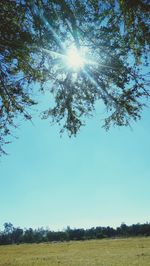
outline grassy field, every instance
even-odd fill
[[[150,238],[130,238],[128,239],[95,240],[80,242],[57,243],[47,244],[26,244],[16,245],[0,246],[0,266],[31,266],[35,265],[40,266],[48,266],[46,265],[54,266],[58,265],[73,266],[91,266],[95,265],[106,266],[129,266],[133,265],[144,266],[150,266]]]

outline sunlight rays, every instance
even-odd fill
[[[91,66],[96,68],[101,68],[116,69],[116,68],[100,62],[99,54],[97,54],[97,51],[92,51],[92,53],[90,49],[87,49],[86,45],[82,45],[82,43],[80,49],[77,49],[76,45],[69,39],[64,42],[62,42],[60,37],[56,31],[53,28],[41,12],[38,12],[40,16],[47,28],[53,35],[55,41],[58,46],[59,51],[54,51],[49,49],[43,48],[39,49],[43,52],[50,56],[50,61],[53,65],[51,66],[64,71],[64,74],[69,71],[72,75],[71,76],[73,80],[73,74],[73,73],[77,73],[82,70],[85,75],[92,83],[94,85],[97,87],[98,85],[94,78],[88,73],[87,72],[85,67],[86,65]]]
[[[73,46],[69,48],[68,49],[66,56],[66,62],[67,66],[77,71],[78,70],[79,70],[84,67],[86,59],[85,61],[85,59],[82,55],[80,51],[74,46]]]

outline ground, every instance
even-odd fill
[[[48,266],[46,265],[55,266],[118,266],[130,266],[134,265],[141,266],[150,266],[150,237],[144,238],[142,237],[140,238],[117,239],[101,240],[79,241],[61,243],[54,243],[32,244],[26,244],[14,245],[0,246],[0,266]]]

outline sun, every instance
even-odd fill
[[[81,51],[80,51],[75,47],[74,46],[67,49],[69,50],[67,51],[65,61],[67,62],[65,62],[68,67],[76,71],[77,71],[84,67],[85,63],[85,60],[83,56],[82,55]]]

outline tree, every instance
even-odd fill
[[[103,103],[107,111],[108,116],[105,119],[104,126],[107,130],[111,124],[119,126],[129,125],[130,121],[139,119],[145,102],[145,98],[149,97],[148,84],[146,73],[142,74],[141,66],[148,64],[148,56],[150,35],[148,26],[150,5],[147,1],[130,0],[132,1],[117,0],[102,1],[94,0],[87,1],[79,0],[72,1],[66,0],[43,0],[29,1],[16,0],[14,1],[1,1],[0,6],[1,23],[0,26],[0,73],[1,77],[0,90],[0,115],[1,129],[0,138],[1,148],[0,153],[4,152],[3,145],[6,141],[6,137],[11,133],[11,127],[16,126],[15,119],[19,113],[23,115],[25,119],[31,119],[29,108],[36,103],[34,95],[38,84],[40,92],[49,91],[53,98],[51,106],[43,112],[43,119],[49,118],[53,121],[61,124],[61,132],[67,130],[70,136],[75,135],[83,124],[86,116],[92,115],[97,101]],[[78,64],[75,63],[78,57]]]
[[[33,70],[30,58],[30,50],[29,46],[32,42],[32,38],[30,33],[27,29],[27,18],[25,14],[25,10],[23,6],[15,1],[0,1],[0,18],[1,16],[0,25],[0,145],[0,154],[4,152],[3,148],[3,144],[5,144],[5,137],[10,134],[10,127],[16,127],[14,122],[15,118],[19,114],[23,114],[26,119],[30,119],[32,117],[27,113],[26,108],[35,103],[30,97],[31,92],[28,88],[34,78],[35,69]]]
[[[4,223],[4,232],[7,234],[11,234],[12,233],[14,228],[12,223],[8,222],[10,223],[5,222],[7,223]]]
[[[3,240],[4,241],[8,244],[13,243],[12,233],[13,233],[14,228],[12,223],[4,223],[4,232],[5,236]]]
[[[24,242],[29,243],[34,243],[35,240],[34,235],[34,230],[31,228],[25,230],[23,238]]]

